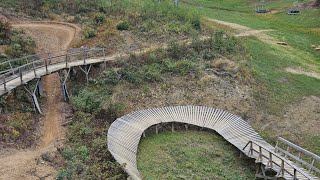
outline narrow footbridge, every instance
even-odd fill
[[[96,48],[92,49],[84,48],[73,48],[71,49],[54,51],[50,52],[46,52],[7,61],[0,63],[0,96],[4,95],[9,93],[18,87],[23,86],[26,91],[31,97],[33,105],[35,110],[42,114],[37,98],[38,96],[42,96],[43,92],[42,77],[56,72],[60,72],[58,74],[60,78],[62,93],[66,101],[69,97],[66,81],[70,74],[72,68],[77,67],[84,73],[88,83],[91,68],[93,64],[104,63],[105,66],[107,61],[114,60],[119,57],[126,57],[126,54],[109,56],[107,58],[104,48]],[[30,87],[30,84],[36,84],[34,88]],[[37,83],[29,83],[35,81]]]
[[[69,69],[76,66],[80,66],[81,67],[97,63],[101,63],[115,58],[114,56],[106,57],[104,48],[86,49],[88,48],[74,48],[72,49],[62,50],[50,52],[45,52],[34,55],[28,56],[21,58],[15,59],[0,63],[0,96],[9,92],[19,86],[27,84],[30,81],[41,78],[43,76],[65,69]],[[88,69],[87,71],[84,73],[88,73]]]
[[[285,179],[320,179],[314,175],[320,173],[318,166],[320,161],[318,156],[280,137],[275,147],[266,142],[247,122],[236,116],[223,110],[199,106],[178,106],[174,107],[167,107],[150,109],[134,112],[117,119],[111,125],[108,131],[108,149],[114,157],[124,168],[127,173],[134,179],[143,179],[137,168],[137,160],[138,146],[141,138],[149,127],[156,126],[156,132],[158,132],[157,125],[163,123],[172,123],[173,128],[175,123],[181,123],[194,125],[200,127],[214,130],[227,140],[230,143],[236,147],[239,151],[247,156],[256,160],[257,166],[256,177],[267,179],[275,179],[281,177]],[[272,168],[276,175],[272,177],[266,176],[265,171]],[[295,153],[299,153],[296,157]],[[301,158],[303,156],[308,158]]]

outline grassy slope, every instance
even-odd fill
[[[239,159],[239,152],[231,145],[220,136],[209,132],[186,131],[184,132],[165,132],[155,135],[143,139],[139,147],[138,162],[138,167],[142,174],[148,179],[205,179],[209,177],[215,179],[254,179],[254,168],[253,163]]]
[[[289,43],[292,48],[291,49],[273,46],[262,43],[255,39],[249,38],[245,41],[246,46],[252,57],[251,65],[256,75],[256,79],[264,84],[269,94],[267,98],[261,101],[268,101],[267,105],[269,112],[276,114],[283,111],[282,107],[287,104],[294,102],[305,96],[313,95],[320,96],[320,80],[302,75],[294,75],[283,71],[287,67],[301,67],[305,69],[309,69],[307,64],[313,66],[313,71],[320,74],[320,54],[309,46],[320,43],[320,18],[318,18],[320,14],[320,9],[315,9],[305,10],[300,16],[290,16],[285,13],[287,8],[291,6],[291,1],[284,0],[280,1],[271,1],[266,8],[284,10],[284,11],[274,14],[256,14],[253,12],[255,1],[249,0],[237,0],[233,1],[229,0],[223,1],[201,0],[192,1],[193,5],[186,5],[190,7],[200,8],[204,16],[217,19],[240,24],[256,29],[274,29],[275,31],[268,34],[275,37],[281,41],[285,41]],[[188,0],[184,2],[192,2]],[[284,81],[287,83],[282,83]]]

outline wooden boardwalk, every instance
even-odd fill
[[[84,66],[93,64],[106,62],[107,61],[114,60],[120,55],[117,55],[106,57],[104,48],[87,49],[81,48],[75,48],[77,49],[72,49],[49,52],[44,53],[21,58],[8,61],[0,63],[0,96],[1,96],[11,91],[17,87],[26,84],[34,79],[38,79],[49,74],[65,69],[67,69],[78,66]]]
[[[309,173],[306,169],[299,167],[289,160],[286,159],[279,154],[275,152],[275,148],[264,140],[249,124],[240,118],[234,115],[222,110],[207,107],[195,106],[178,106],[174,107],[167,107],[143,110],[131,113],[120,118],[113,122],[108,131],[108,148],[111,153],[118,162],[123,165],[127,173],[134,179],[143,179],[137,168],[137,160],[138,146],[141,138],[145,130],[152,126],[162,123],[176,122],[194,125],[214,130],[242,152],[251,158],[255,158],[257,163],[261,163],[265,166],[274,170],[277,172],[277,177],[282,177],[286,179],[318,179],[318,178]]]

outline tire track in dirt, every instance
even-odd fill
[[[41,130],[42,133],[39,145],[36,149],[32,150],[17,151],[11,154],[4,156],[0,156],[0,168],[0,179],[35,179],[41,177],[47,176],[47,179],[54,179],[55,175],[55,170],[54,168],[43,163],[39,163],[39,160],[42,153],[56,149],[55,148],[55,143],[64,137],[64,133],[61,124],[62,105],[60,89],[60,81],[57,73],[43,77],[44,89],[46,96],[46,106],[43,126]],[[13,28],[23,29],[25,33],[36,41],[38,51],[51,51],[69,48],[71,43],[72,43],[78,39],[80,34],[80,28],[72,24],[56,22],[21,22],[13,24]]]

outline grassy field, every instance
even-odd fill
[[[180,132],[163,132],[157,135],[155,134],[148,137],[142,140],[139,147],[138,162],[138,166],[139,170],[146,179],[205,179],[209,177],[209,179],[254,179],[254,163],[250,161],[239,158],[239,152],[219,135],[213,133],[201,131],[184,131]]]

